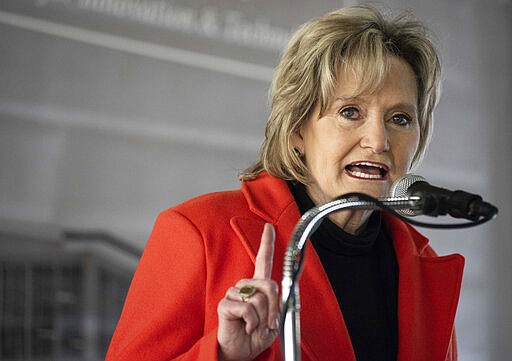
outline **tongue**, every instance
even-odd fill
[[[347,168],[350,170],[355,172],[359,172],[368,174],[373,175],[381,175],[381,173],[380,168],[371,166],[361,165],[351,165]]]

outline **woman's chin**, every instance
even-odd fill
[[[353,193],[353,192],[358,193],[362,193],[375,198],[387,197],[389,194],[390,187],[387,181],[380,182],[363,182],[365,183],[358,186],[352,187],[348,187],[348,191],[340,192],[340,194]]]

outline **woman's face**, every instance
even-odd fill
[[[390,71],[381,88],[371,94],[354,95],[358,85],[353,74],[349,72],[340,74],[339,84],[331,101],[323,115],[319,115],[318,107],[293,139],[294,146],[304,154],[304,161],[312,177],[312,182],[308,187],[308,192],[316,204],[325,203],[342,194],[350,192],[360,192],[376,197],[387,196],[393,182],[408,171],[419,143],[420,132],[417,112],[418,96],[415,76],[409,64],[398,58],[392,56]]]

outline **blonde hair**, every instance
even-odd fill
[[[433,122],[433,111],[438,101],[441,68],[437,52],[428,35],[428,31],[422,24],[405,14],[393,19],[387,20],[381,12],[374,7],[364,6],[354,6],[337,10],[305,24],[297,30],[290,40],[278,66],[270,89],[271,109],[265,131],[265,137],[260,151],[259,160],[241,173],[240,180],[250,180],[265,170],[271,175],[288,180],[295,180],[307,184],[309,180],[309,173],[305,165],[293,147],[292,136],[307,120],[316,106],[319,105],[320,115],[324,112],[335,89],[340,71],[349,69],[359,78],[359,92],[371,92],[377,89],[384,80],[388,72],[390,56],[395,56],[406,61],[412,68],[417,79],[418,95],[418,119],[420,127],[420,142],[412,162],[413,167],[418,164],[423,156],[431,137]]]

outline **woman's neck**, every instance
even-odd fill
[[[347,210],[339,211],[331,213],[328,217],[331,221],[346,232],[355,235],[357,235],[363,231],[366,227],[366,225],[373,211],[371,210],[357,210],[353,209],[351,210]],[[306,191],[313,203],[317,206],[327,203],[329,200],[318,199],[318,197],[315,197],[315,192],[311,191],[310,187],[306,187]]]

